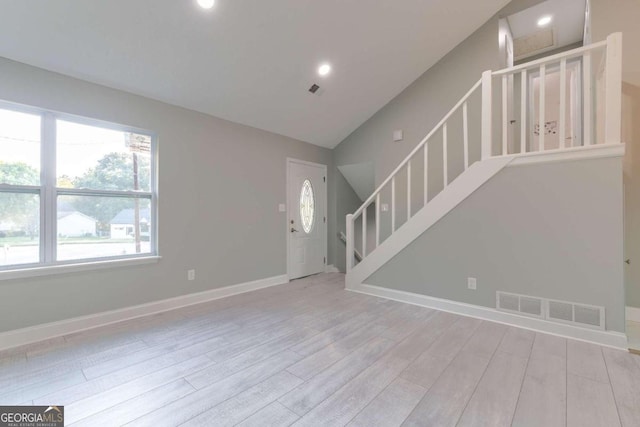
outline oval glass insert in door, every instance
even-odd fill
[[[309,179],[307,179],[303,182],[300,197],[300,216],[303,229],[306,234],[309,234],[313,228],[315,212],[315,201],[313,188]]]

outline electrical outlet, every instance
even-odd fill
[[[477,288],[477,279],[475,278],[469,277],[468,280],[468,289],[472,290],[476,290]]]
[[[188,270],[187,274],[189,282],[190,281],[194,281],[195,279],[195,271],[193,268],[192,270]]]

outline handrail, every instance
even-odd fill
[[[474,92],[474,91],[478,89],[482,82],[481,78],[458,102],[431,131],[421,141],[399,165],[394,171],[390,173],[388,177],[379,185],[373,193],[361,206],[353,215],[356,217],[360,215],[364,209],[372,203],[374,198],[384,187],[406,164],[428,141],[446,122]]]
[[[566,94],[568,59],[582,57],[581,68],[582,82],[578,88],[582,105],[581,123],[582,129],[579,145],[586,146],[599,143],[610,144],[621,142],[622,68],[622,33],[612,33],[606,40],[497,71],[486,70],[475,84],[410,152],[353,214],[348,214],[346,220],[346,236],[340,232],[340,238],[347,244],[347,273],[354,267],[354,257],[359,261],[380,245],[381,194],[384,188],[391,183],[391,235],[396,231],[397,184],[403,185],[398,173],[406,167],[406,193],[400,197],[406,197],[406,217],[408,222],[416,211],[412,207],[412,165],[419,150],[424,149],[424,160],[418,159],[418,166],[424,164],[423,178],[424,196],[422,210],[428,203],[428,187],[429,143],[436,133],[442,129],[442,139],[443,149],[440,161],[445,190],[449,184],[448,163],[449,137],[448,128],[455,125],[450,119],[462,106],[462,137],[464,172],[469,168],[468,100],[477,89],[482,87],[480,143],[480,161],[495,157],[528,155],[534,152],[573,150],[580,147],[572,142],[567,145],[565,136],[567,99]],[[520,75],[520,123],[527,123],[530,117],[536,117],[538,126],[545,122],[545,106],[544,97],[547,74],[560,72],[559,133],[556,140],[547,146],[544,128],[534,134],[532,126],[520,126],[519,147],[515,146],[518,137],[509,133],[509,100],[513,101],[513,87],[509,93],[509,76]],[[593,92],[597,85],[603,85],[604,107],[596,113],[602,116],[604,127],[604,141],[595,141],[592,135],[595,128]],[[531,110],[527,76],[531,69],[538,68],[540,101],[536,111]],[[502,110],[501,115],[501,151],[497,153],[493,129],[495,120],[494,92],[501,93]],[[367,246],[367,209],[375,200],[376,212],[374,217],[376,237],[373,249]],[[595,81],[592,73],[591,52],[603,49],[602,72],[597,73],[600,80]],[[355,220],[360,217],[362,227],[362,255],[355,247]],[[501,86],[494,86],[494,80],[500,80]],[[559,70],[549,69],[559,63]]]
[[[519,72],[523,70],[542,65],[557,62],[563,59],[567,59],[580,56],[587,52],[607,46],[607,40],[599,42],[553,55],[518,65],[513,67],[499,70],[492,72],[492,76],[498,76],[512,74]]]
[[[362,261],[363,257],[362,256],[358,250],[354,248],[354,255],[355,257],[358,261]],[[339,237],[342,242],[346,244],[347,242],[347,238],[345,234],[341,231],[339,234]]]

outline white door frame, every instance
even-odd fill
[[[286,239],[286,253],[287,275],[288,279],[291,280],[290,275],[290,239],[289,208],[290,210],[292,200],[290,200],[289,187],[290,180],[289,173],[289,168],[292,163],[295,163],[310,166],[319,167],[323,169],[325,179],[324,194],[324,210],[323,215],[327,220],[325,223],[325,235],[323,240],[325,265],[325,272],[327,267],[328,257],[328,220],[327,211],[328,207],[327,174],[327,165],[302,160],[293,158],[287,157],[286,162],[286,181],[285,185],[286,197],[285,233]]]

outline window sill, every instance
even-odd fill
[[[46,266],[0,271],[0,281],[6,280],[54,275],[106,269],[148,264],[156,263],[161,260],[161,256],[147,256],[134,258],[86,262],[72,264],[50,265]]]

